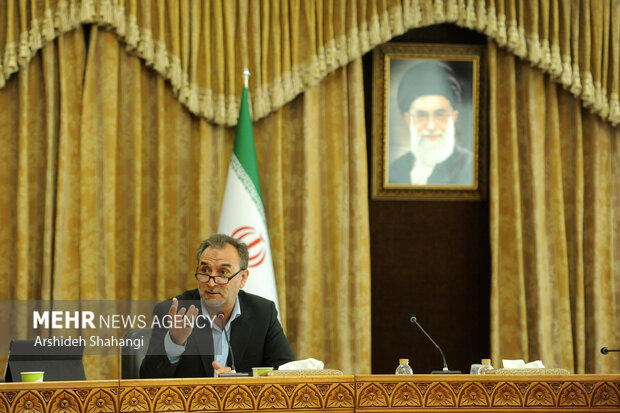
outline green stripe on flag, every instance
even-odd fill
[[[254,141],[252,123],[250,115],[248,97],[248,88],[244,86],[242,94],[240,110],[235,139],[234,147],[233,151],[243,168],[254,185],[259,196],[262,200],[257,163]]]

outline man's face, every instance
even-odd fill
[[[245,269],[229,281],[228,284],[216,284],[212,278],[207,282],[198,281],[198,288],[202,299],[208,310],[219,311],[223,311],[228,314],[233,308],[239,290],[245,285],[249,272]],[[225,244],[223,248],[219,249],[210,247],[206,248],[202,253],[198,265],[198,272],[204,272],[214,276],[221,275],[229,277],[236,273],[240,270],[240,258],[236,248],[229,244]]]
[[[404,119],[409,126],[411,137],[411,146],[414,156],[421,162],[429,166],[433,166],[446,160],[453,153],[455,142],[454,124],[458,116],[458,112],[453,110],[449,100],[440,95],[424,95],[413,101],[409,112],[404,114]]]

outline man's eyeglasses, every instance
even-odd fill
[[[429,112],[421,110],[418,110],[410,114],[411,115],[415,123],[419,125],[426,124],[432,118],[434,122],[442,124],[446,123],[451,114],[452,113],[443,109],[440,109],[433,112]]]
[[[223,285],[228,284],[230,280],[240,273],[246,269],[242,268],[231,276],[219,275],[213,276],[206,272],[201,272],[197,271],[195,274],[196,279],[200,282],[208,283],[212,278],[216,284]]]

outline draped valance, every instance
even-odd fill
[[[592,111],[615,125],[620,124],[620,2],[613,0],[537,0],[527,1],[505,0],[264,0],[157,1],[121,0],[53,0],[25,1],[9,0],[0,4],[0,88],[47,43],[59,35],[85,23],[101,25],[116,33],[128,49],[170,82],[179,100],[193,113],[217,124],[232,125],[236,123],[241,85],[240,75],[244,67],[250,68],[253,117],[259,119],[276,110],[335,70],[379,45],[410,29],[440,23],[451,23],[481,32],[557,80]]]

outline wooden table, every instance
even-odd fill
[[[505,376],[439,375],[396,376],[392,375],[360,375],[350,376],[281,377],[197,379],[119,380],[28,383],[0,383],[0,412],[39,413],[57,412],[70,413],[126,412],[233,411],[321,411],[375,413],[380,412],[453,411],[457,409],[470,412],[530,411],[535,412],[557,411],[576,412],[596,411],[601,412],[620,412],[620,375]]]
[[[377,375],[355,376],[356,386],[356,411],[362,413],[393,411],[452,411],[457,408],[467,412],[532,411],[609,411],[620,412],[620,375],[469,375],[415,375],[406,377],[391,375]]]

